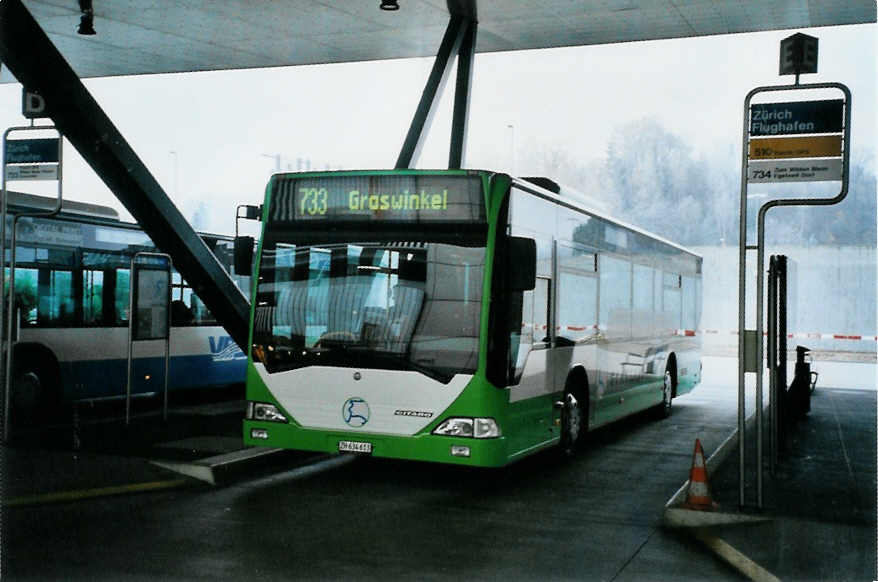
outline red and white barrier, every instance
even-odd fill
[[[834,340],[863,341],[878,341],[878,335],[866,334],[855,334],[808,332],[787,333],[788,339]],[[738,330],[730,330],[726,331],[722,330],[706,329],[698,332],[705,335],[738,335]],[[763,332],[764,336],[768,332]]]

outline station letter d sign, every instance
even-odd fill
[[[22,96],[22,112],[24,117],[28,119],[44,118],[49,116],[48,115],[45,101],[42,96],[35,92],[23,89]]]

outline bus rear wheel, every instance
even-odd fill
[[[583,435],[587,429],[585,423],[584,406],[580,400],[578,391],[568,390],[565,391],[563,399],[561,403],[561,435],[560,450],[566,456],[573,456],[576,452],[583,440]]]
[[[672,408],[672,402],[674,390],[673,376],[669,367],[667,368],[664,374],[662,386],[662,402],[655,406],[654,410],[655,416],[659,419],[663,419],[670,416]]]

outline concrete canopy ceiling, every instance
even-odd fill
[[[77,35],[80,13],[78,0],[24,0],[25,5],[81,78],[377,60],[435,55],[449,18],[449,4],[442,0],[399,0],[400,10],[393,12],[379,11],[379,0],[93,0],[95,36]],[[477,0],[476,7],[479,24],[476,52],[488,52],[572,46],[770,30],[876,22],[875,0],[545,0]],[[0,82],[15,81],[4,66]],[[458,0],[452,5],[469,4]]]

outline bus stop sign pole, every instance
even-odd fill
[[[764,265],[765,219],[768,209],[781,206],[812,206],[837,204],[846,197],[848,189],[851,119],[851,92],[841,83],[798,84],[800,73],[814,73],[817,68],[817,39],[798,33],[781,42],[780,74],[796,74],[796,83],[791,85],[758,87],[749,92],[744,101],[739,250],[738,430],[739,438],[739,506],[745,506],[745,373],[756,373],[756,465],[757,506],[761,508],[763,503],[762,462],[763,437],[762,402]],[[841,181],[840,193],[832,198],[789,198],[770,200],[761,206],[758,214],[757,245],[747,245],[747,195],[749,183],[780,182],[809,182],[814,181]],[[751,105],[752,98],[762,93],[769,92],[838,89],[844,96],[843,100],[776,103]],[[746,254],[748,250],[757,250],[756,330],[746,330]]]
[[[0,346],[0,377],[3,383],[3,441],[8,442],[10,436],[11,408],[12,403],[14,352],[13,347],[16,318],[15,299],[15,272],[17,225],[20,218],[48,217],[59,213],[62,205],[62,183],[63,141],[60,131],[55,126],[37,126],[9,127],[3,134],[2,190],[0,188],[0,267],[5,264],[6,227],[8,207],[8,181],[57,180],[57,197],[55,206],[51,210],[16,214],[12,222],[9,261],[8,297],[5,302],[2,298],[2,285],[0,285]],[[57,136],[49,138],[42,137],[31,139],[25,138],[9,139],[12,133],[43,133],[49,131]],[[25,100],[25,116],[30,102]]]

